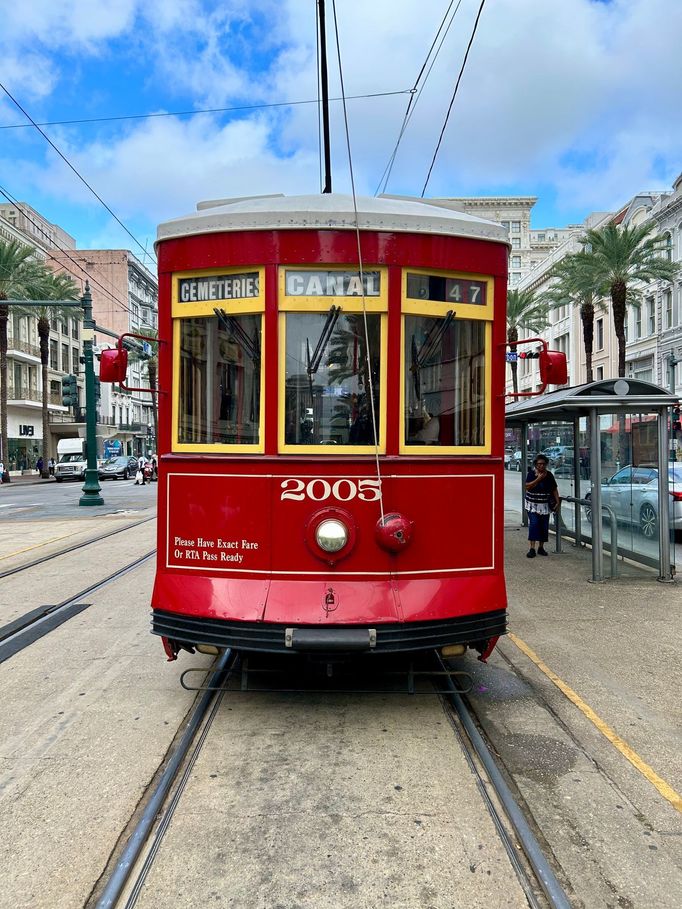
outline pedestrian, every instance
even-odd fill
[[[48,468],[50,476],[54,476],[55,470],[55,459],[51,456],[48,461]]]
[[[38,474],[42,475],[44,464],[44,462],[42,456],[40,456],[37,461],[36,464],[36,469],[38,473]]]
[[[145,478],[145,459],[143,455],[140,455],[138,459],[138,465],[136,474],[135,485],[146,485]]]
[[[548,458],[543,455],[538,455],[533,462],[534,467],[527,475],[525,485],[526,494],[525,499],[525,506],[528,514],[529,526],[528,532],[529,548],[526,556],[533,559],[536,555],[536,543],[538,544],[537,555],[548,556],[544,546],[548,539],[550,513],[558,507],[560,500],[556,481],[552,473],[548,471]]]

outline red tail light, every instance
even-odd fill
[[[671,495],[674,501],[682,501],[682,491],[672,491]]]

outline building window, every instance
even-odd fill
[[[599,381],[603,380],[604,376],[604,366],[600,366],[596,368],[596,372],[595,377],[597,381]]]
[[[655,334],[655,302],[653,297],[647,298],[648,331],[649,336]]]
[[[599,350],[603,349],[604,345],[604,322],[603,318],[599,318],[596,323],[596,349]]]
[[[520,268],[521,266],[521,257],[519,256],[512,256],[511,260],[511,264],[512,268]]]
[[[72,374],[79,374],[79,352],[78,348],[73,347],[71,352],[72,354]]]
[[[570,354],[569,334],[566,333],[556,338],[555,343],[555,349],[560,351],[564,353],[568,362]]]
[[[663,237],[661,246],[662,252],[662,258],[672,262],[672,249],[673,245],[672,236],[670,232],[666,232]]]
[[[71,334],[72,338],[77,340],[79,337],[79,321],[73,317],[71,320]]]
[[[69,344],[61,344],[62,352],[62,372],[68,373],[69,369]]]
[[[666,291],[664,295],[665,326],[666,329],[671,328],[673,324],[672,297],[672,291]]]
[[[511,244],[513,249],[519,249],[521,244],[520,238],[518,237],[513,237],[511,240]]]
[[[635,338],[638,339],[642,337],[642,309],[640,305],[635,308]]]
[[[511,232],[516,233],[520,233],[521,228],[521,224],[520,221],[511,221]]]
[[[521,273],[519,272],[513,272],[511,276],[511,283],[513,284],[517,284],[520,282],[521,278]]]
[[[510,222],[508,221],[501,221],[501,225],[504,229],[509,230],[510,224]]]
[[[537,235],[537,242],[544,242],[545,240],[545,233],[540,231]]]
[[[58,342],[54,339],[50,339],[49,344],[49,364],[51,369],[58,372],[59,371],[58,358]]]

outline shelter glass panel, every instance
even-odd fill
[[[179,444],[255,445],[260,443],[261,377],[261,315],[226,315],[220,316],[179,319],[179,364],[178,427],[177,440]]]
[[[288,312],[285,316],[285,405],[284,440],[286,445],[373,446],[380,433],[379,424],[383,391],[380,380],[381,338],[381,314],[366,313],[367,336],[363,313],[342,312],[335,306],[327,312]],[[372,428],[372,410],[375,414],[375,429]],[[370,382],[373,396],[373,407],[370,395]]]
[[[412,446],[481,446],[485,444],[485,322],[454,319],[451,313],[444,317],[405,315],[404,349],[405,369],[404,407],[405,444]]]

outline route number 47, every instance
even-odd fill
[[[379,480],[365,479],[357,481],[345,478],[339,479],[332,483],[322,478],[314,478],[305,483],[303,479],[293,478],[282,480],[280,500],[304,501],[306,498],[319,502],[332,498],[340,502],[347,502],[357,497],[360,500],[369,502],[378,500],[381,494]]]

